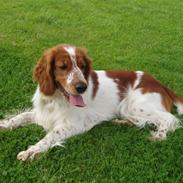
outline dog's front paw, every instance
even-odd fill
[[[161,141],[166,139],[166,135],[167,131],[165,130],[157,130],[159,131],[155,131],[151,132],[151,136],[152,135],[149,139],[153,141]]]
[[[36,158],[40,153],[41,152],[37,150],[33,150],[29,149],[25,151],[21,151],[17,156],[17,159],[20,160],[24,161],[28,160],[32,160]]]

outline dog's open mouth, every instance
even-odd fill
[[[85,107],[86,106],[84,102],[83,97],[80,95],[74,95],[70,94],[66,91],[64,89],[64,94],[68,100],[69,103],[74,106],[79,107]]]
[[[85,107],[86,105],[84,102],[83,97],[80,95],[73,95],[69,93],[58,83],[57,84],[58,89],[62,92],[68,101],[72,106],[81,107]]]
[[[85,102],[84,104],[83,97],[80,95],[76,96],[72,95],[69,95],[69,103],[74,106],[81,107],[85,107]]]

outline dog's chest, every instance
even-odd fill
[[[46,97],[42,95],[39,91],[37,91],[34,96],[33,99],[34,110],[37,124],[41,126],[46,130],[48,130],[53,129],[58,122],[64,122],[64,119],[67,117],[68,113],[68,107],[67,109],[66,104],[63,99],[64,98],[61,98],[56,95],[55,95],[51,97]]]

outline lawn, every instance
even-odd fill
[[[1,119],[6,115],[16,113],[31,107],[31,98],[37,85],[32,80],[32,68],[45,49],[60,43],[71,43],[75,45],[86,47],[93,61],[93,69],[114,69],[143,70],[150,73],[179,94],[183,96],[183,0],[177,0],[83,0],[35,0],[0,0],[0,115]],[[22,162],[15,159],[18,152],[39,141],[45,134],[42,128],[35,125],[31,125],[11,131],[0,131],[0,183],[21,183],[36,182],[40,183],[77,182],[109,183],[126,182],[142,183],[151,182],[183,182],[183,129],[179,129],[174,133],[169,135],[166,141],[160,142],[153,142],[148,140],[150,128],[140,129],[133,127],[118,125],[109,122],[105,122],[93,128],[90,132],[69,139],[65,144],[65,148],[55,147],[32,162]]]

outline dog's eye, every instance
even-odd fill
[[[84,70],[86,66],[87,65],[83,64],[81,66],[81,70]]]
[[[67,65],[65,64],[64,64],[60,66],[60,69],[63,70],[67,69]]]

